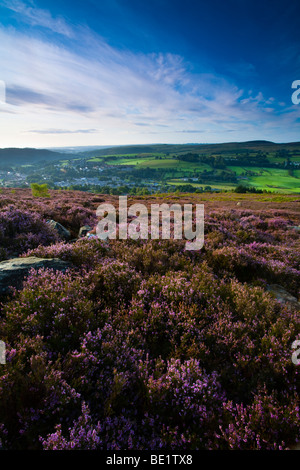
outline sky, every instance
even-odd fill
[[[292,102],[292,83],[300,78],[300,0],[149,0],[144,2],[140,0],[0,0],[0,147],[55,147],[120,145],[162,143],[214,143],[256,140],[268,140],[279,143],[300,141],[300,105]]]

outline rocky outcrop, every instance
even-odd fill
[[[69,240],[71,236],[70,232],[64,226],[57,222],[53,220],[47,220],[47,222],[50,226],[51,227],[58,232],[59,236],[64,240]]]
[[[276,284],[272,284],[267,286],[267,290],[273,294],[277,300],[281,303],[289,303],[294,305],[300,308],[300,304],[297,299],[288,292],[281,286]]]
[[[42,268],[51,268],[55,270],[61,271],[65,271],[71,264],[56,258],[47,259],[45,258],[30,257],[26,258],[15,258],[5,261],[0,262],[0,296],[9,294],[11,290],[11,287],[21,288],[24,280],[27,276],[31,268],[37,269]]]
[[[287,226],[287,229],[291,230],[300,231],[300,226]]]
[[[78,238],[80,238],[85,237],[90,230],[92,230],[92,227],[88,225],[85,225],[81,227],[78,234]]]

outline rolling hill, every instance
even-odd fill
[[[5,148],[0,150],[0,164],[21,165],[37,163],[44,161],[48,162],[61,160],[63,158],[74,158],[74,155],[70,154],[63,154],[59,152],[50,151],[50,150],[30,148]]]
[[[135,145],[117,146],[94,150],[81,153],[86,157],[108,155],[116,155],[146,153],[183,153],[188,152],[211,153],[224,153],[233,151],[238,152],[256,151],[271,152],[281,150],[300,151],[300,142],[286,143],[276,143],[268,141],[254,140],[255,141],[208,144],[167,144]]]
[[[21,165],[37,163],[44,161],[49,162],[77,158],[80,156],[87,158],[94,156],[148,153],[174,153],[178,154],[188,152],[196,152],[209,154],[218,153],[255,151],[271,152],[281,150],[300,151],[300,142],[286,143],[277,143],[266,141],[249,141],[247,142],[239,142],[212,144],[162,144],[138,145],[114,146],[84,151],[82,147],[78,147],[78,152],[75,152],[76,148],[73,148],[73,152],[67,153],[67,150],[60,149],[60,150],[39,149],[33,148],[4,148],[0,149],[0,165],[4,164]]]

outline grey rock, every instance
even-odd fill
[[[281,303],[289,303],[294,305],[300,307],[300,303],[298,302],[297,298],[293,296],[288,292],[281,286],[276,284],[272,284],[267,286],[267,290],[272,293],[273,293],[276,299]]]
[[[32,256],[33,257],[21,258],[15,258],[5,261],[0,262],[0,295],[5,295],[10,293],[12,286],[18,289],[22,287],[22,283],[29,273],[30,269],[51,268],[60,271],[64,271],[72,265],[68,262],[55,258],[39,258]]]
[[[300,231],[300,226],[287,226],[287,229],[291,230]]]
[[[69,240],[71,235],[69,231],[64,226],[57,222],[53,220],[47,220],[47,222],[52,228],[58,232],[59,236],[65,240]]]
[[[297,443],[288,447],[288,449],[293,450],[300,450],[300,442]]]
[[[89,225],[85,225],[81,227],[78,234],[78,238],[80,238],[85,237],[87,233],[91,230],[92,230],[92,226],[91,228]]]

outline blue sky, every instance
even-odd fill
[[[300,79],[300,5],[298,0],[285,1],[229,0],[149,0],[145,2],[134,0],[63,0],[59,1],[0,0],[0,147],[49,147],[85,145],[108,145],[153,143],[222,142],[263,139],[277,142],[300,141],[300,106],[292,103],[292,82]]]

